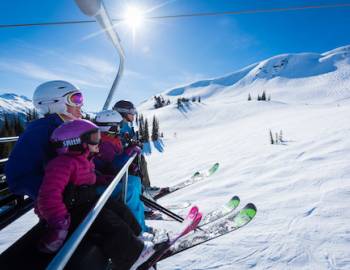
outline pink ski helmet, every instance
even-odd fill
[[[66,153],[70,150],[75,151],[83,151],[87,148],[84,144],[96,145],[100,143],[100,132],[97,126],[93,123],[87,120],[79,119],[71,121],[64,123],[54,130],[51,136],[51,140],[55,146],[59,154]]]

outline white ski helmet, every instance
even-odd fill
[[[121,121],[123,120],[120,114],[117,112],[113,110],[105,110],[96,114],[95,122],[99,127],[102,132],[109,132],[107,131],[119,133],[120,125]]]
[[[74,106],[79,106],[79,107],[83,105],[83,99],[82,94],[79,88],[68,82],[59,80],[49,81],[42,84],[37,87],[33,95],[33,101],[35,108],[43,114],[52,113],[60,113],[71,116],[74,118],[71,114],[67,112],[67,105]]]

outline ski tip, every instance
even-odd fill
[[[232,201],[240,201],[240,198],[239,197],[235,195],[236,196],[234,196],[229,200]]]
[[[240,198],[237,196],[233,196],[229,201],[227,204],[228,207],[232,208],[236,208],[240,203]]]
[[[256,215],[257,211],[257,210],[256,206],[252,203],[248,203],[241,211],[243,211],[251,218],[252,218]]]
[[[190,210],[187,216],[188,218],[192,219],[198,214],[199,210],[200,209],[196,206],[193,206]]]
[[[256,206],[252,203],[248,203],[245,207],[246,208],[252,209],[256,211],[257,211],[257,210]]]
[[[200,222],[203,217],[202,213],[200,212],[198,212],[196,217],[196,221],[195,224],[196,222],[195,227],[197,227],[198,226]]]

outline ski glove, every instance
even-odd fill
[[[134,154],[140,155],[142,151],[140,147],[136,145],[134,145],[127,147],[125,150],[125,154],[129,157],[130,157]]]
[[[60,220],[51,221],[47,226],[46,231],[42,238],[40,239],[39,243],[39,247],[38,247],[41,252],[48,253],[53,253],[57,251],[62,245],[66,238],[68,234],[68,230],[70,225],[70,217],[68,216]]]

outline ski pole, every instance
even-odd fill
[[[182,217],[169,210],[155,202],[149,199],[142,195],[140,197],[141,201],[143,201],[147,206],[155,209],[161,212],[179,222],[181,223],[185,220]]]
[[[155,202],[151,200],[150,200],[142,195],[141,199],[146,205],[159,211],[176,220],[176,221],[183,222],[184,219],[180,216],[167,209]]]

